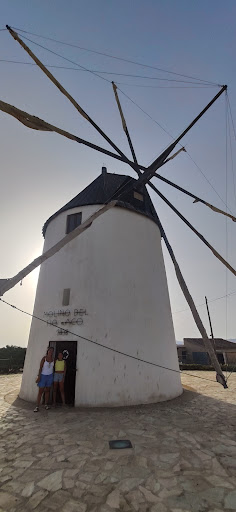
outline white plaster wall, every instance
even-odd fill
[[[44,318],[44,311],[68,308],[62,306],[63,288],[71,288],[69,309],[78,308],[86,308],[87,312],[82,326],[70,326],[69,330],[110,347],[175,370],[174,372],[159,368],[131,359],[70,335],[57,335],[57,329],[33,319],[32,322],[20,396],[28,401],[36,400],[37,388],[35,381],[40,361],[50,341],[64,340],[66,349],[66,341],[77,340],[77,368],[75,406],[118,406],[167,400],[178,396],[182,391],[173,326],[159,230],[156,224],[147,217],[119,207],[115,207],[97,219],[87,231],[71,242],[52,258],[41,265],[34,309],[34,315]],[[65,235],[66,219],[68,214],[82,211],[82,222],[99,208],[97,206],[88,206],[61,213],[49,225],[46,232],[44,251],[48,249]]]

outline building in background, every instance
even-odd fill
[[[211,364],[209,356],[206,350],[202,338],[184,338],[184,344],[177,344],[178,358],[180,363],[187,364],[192,364],[209,365]],[[220,338],[215,338],[213,342],[216,352],[218,360],[220,364],[236,364],[236,343],[231,342]]]

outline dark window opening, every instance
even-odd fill
[[[208,365],[210,361],[209,358],[208,353],[202,352],[194,352],[192,353],[193,363],[198,364],[204,365]]]
[[[72,231],[81,224],[82,218],[82,213],[80,212],[81,213],[77,213],[69,215],[67,217],[66,234],[70,233]]]
[[[134,192],[134,198],[139,200],[140,201],[144,201],[143,195],[135,191]]]
[[[63,290],[63,294],[62,305],[64,306],[68,306],[70,301],[70,289],[65,289]]]
[[[187,357],[187,351],[182,351],[182,360],[185,361],[186,361]]]

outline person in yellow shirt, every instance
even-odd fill
[[[66,362],[63,358],[63,354],[60,352],[56,361],[55,362],[54,380],[53,387],[53,402],[54,408],[56,405],[56,398],[58,385],[59,383],[59,387],[62,400],[62,404],[65,405],[65,404],[64,381],[66,373]]]

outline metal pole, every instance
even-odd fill
[[[212,340],[214,340],[213,330],[211,320],[209,309],[208,304],[207,297],[205,296],[206,307],[207,309],[208,316],[210,327]]]

